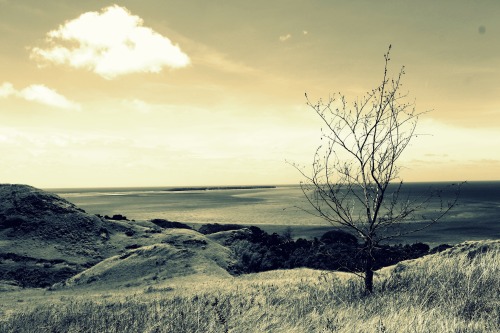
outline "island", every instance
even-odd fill
[[[258,186],[217,186],[195,187],[182,187],[170,188],[163,191],[172,192],[195,191],[204,191],[227,190],[241,190],[264,189],[271,189],[276,188],[276,186],[260,185]]]

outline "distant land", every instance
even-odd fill
[[[193,191],[202,191],[223,190],[235,190],[256,189],[269,189],[276,188],[276,186],[260,185],[262,186],[218,186],[196,187],[179,187],[167,189],[164,191],[172,192]]]

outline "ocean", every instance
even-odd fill
[[[310,207],[299,186],[287,185],[271,187],[222,187],[216,188],[194,187],[174,188],[170,187],[112,188],[48,189],[92,214],[111,215],[118,214],[124,215],[131,220],[146,220],[158,218],[195,225],[210,223],[253,225],[258,226],[269,232],[282,232],[285,228],[290,227],[295,237],[319,237],[323,233],[334,228],[323,220],[304,211]],[[426,230],[401,239],[396,239],[392,242],[401,243],[425,242],[433,246],[444,243],[453,244],[467,240],[500,239],[500,182],[468,182],[462,186],[458,204],[437,224]],[[412,198],[424,197],[431,189],[447,188],[448,183],[410,183],[404,185],[405,192]],[[452,198],[453,194],[444,192],[445,201]],[[435,202],[428,209],[428,211],[440,203]],[[421,216],[431,212],[422,211]]]

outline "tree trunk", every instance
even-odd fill
[[[365,291],[368,293],[372,293],[373,291],[373,276],[374,274],[372,268],[365,267],[365,275],[364,279],[365,287]]]
[[[373,275],[374,277],[373,266],[374,262],[373,258],[371,254],[371,249],[369,248],[366,252],[365,264],[364,273],[364,277],[365,291],[370,294],[373,292]],[[364,245],[368,247],[368,244]]]

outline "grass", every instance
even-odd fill
[[[17,302],[17,309],[0,321],[0,332],[360,332],[450,332],[459,333],[500,332],[500,241],[485,243],[470,243],[448,251],[383,269],[377,275],[375,283],[376,293],[366,296],[362,291],[362,281],[348,274],[330,273],[307,269],[298,269],[287,271],[274,271],[221,280],[213,279],[172,286],[164,285],[126,291],[108,290],[105,296],[90,293],[86,295],[76,289],[63,291],[46,292],[38,298],[41,304],[32,306],[38,302]]]

